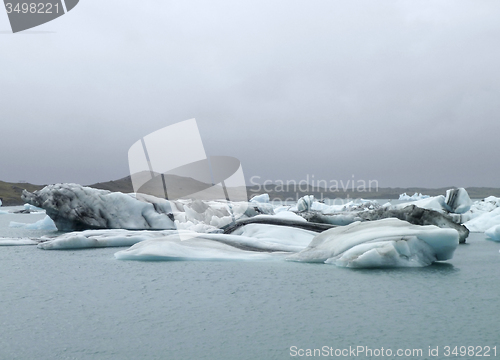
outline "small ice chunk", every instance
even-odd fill
[[[312,195],[305,195],[298,200],[297,203],[296,207],[299,212],[305,211],[309,211],[311,208],[313,204],[314,200],[314,196]]]
[[[450,209],[450,212],[458,214],[462,214],[467,212],[471,208],[472,202],[467,192],[464,188],[460,188],[456,189],[451,189],[447,190],[446,195],[446,203]]]
[[[34,223],[23,223],[10,221],[9,227],[14,228],[23,228],[29,230],[47,230],[54,231],[58,230],[54,222],[49,216],[45,216],[44,218]]]
[[[485,235],[489,237],[491,239],[495,241],[500,241],[500,224],[498,225],[496,225],[490,228],[485,231]]]
[[[265,194],[257,195],[251,198],[250,202],[269,203],[270,202],[270,198],[268,194],[266,192]]]

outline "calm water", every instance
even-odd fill
[[[33,246],[0,247],[0,359],[291,359],[289,347],[306,348],[365,346],[375,349],[423,349],[424,356],[408,357],[416,359],[443,359],[444,346],[494,345],[500,354],[500,305],[500,244],[486,240],[482,234],[471,234],[466,245],[459,246],[452,261],[418,269],[362,270],[339,269],[333,266],[279,262],[127,262],[114,260],[113,254],[120,249],[98,249],[71,251],[42,251]],[[0,236],[13,236],[28,231],[4,228],[13,215],[0,215]],[[439,357],[427,357],[428,347],[439,347]],[[38,215],[25,215],[17,221],[33,222]]]

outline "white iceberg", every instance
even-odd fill
[[[466,213],[461,215],[461,220],[468,229],[473,232],[483,232],[500,223],[500,198],[491,196],[482,200],[474,202]]]
[[[495,241],[500,241],[500,224],[498,225],[496,225],[490,228],[485,231],[485,235],[491,239]]]
[[[168,261],[191,260],[227,260],[234,261],[257,260],[276,260],[283,259],[289,252],[270,252],[246,250],[215,240],[215,237],[238,238],[245,238],[242,236],[236,236],[216,234],[199,234],[193,233],[192,238],[186,239],[177,235],[171,235],[164,238],[153,240],[149,240],[138,243],[126,250],[115,253],[115,258],[122,260],[133,260],[150,261],[159,260]],[[206,238],[211,236],[215,236],[212,238]]]
[[[23,223],[10,221],[9,227],[14,228],[23,228],[29,230],[43,230],[54,231],[58,230],[54,222],[49,216],[45,216],[44,218],[34,223]]]
[[[308,247],[302,251],[287,257],[287,260],[305,262],[320,262],[345,267],[367,268],[374,267],[420,267],[429,265],[436,261],[451,259],[459,241],[458,231],[451,229],[443,229],[433,225],[423,226],[414,225],[398,219],[389,218],[370,222],[356,222],[344,227],[340,227],[328,230],[316,236]]]
[[[311,208],[314,201],[314,196],[312,195],[307,195],[298,199],[296,206],[298,212],[306,211],[309,211]]]
[[[356,199],[345,203],[329,205],[315,201],[311,205],[310,210],[318,211],[324,214],[332,214],[348,212],[354,212],[368,210],[373,210],[381,208],[380,204],[375,200]]]
[[[449,208],[446,203],[446,199],[444,195],[439,195],[439,196],[423,198],[415,201],[396,204],[391,206],[392,209],[402,209],[408,206],[413,205],[417,206],[417,207],[425,209],[432,210],[444,213],[444,212],[448,212]]]
[[[266,193],[263,194],[254,196],[250,201],[251,202],[268,203],[270,202],[270,198],[268,194]]]
[[[422,195],[422,193],[419,193],[415,192],[414,195],[410,196],[405,192],[405,193],[399,195],[399,200],[404,201],[414,201],[428,198],[431,196],[427,195]]]

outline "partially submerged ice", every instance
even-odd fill
[[[342,267],[364,268],[379,267],[421,267],[429,265],[436,261],[451,259],[458,244],[458,231],[451,229],[442,229],[435,226],[421,226],[409,224],[408,222],[396,219],[384,219],[371,222],[356,222],[349,225],[328,230],[316,236],[306,249],[287,257],[287,260],[303,262],[319,262],[336,265]]]
[[[242,215],[268,213],[273,213],[272,206],[268,204],[252,203],[252,207],[248,208],[248,203],[233,203],[231,212],[226,201],[194,201],[184,200],[170,201],[145,194],[126,194],[95,189],[75,184],[57,184],[48,186],[32,193],[23,190],[22,198],[31,205],[45,209],[47,214],[54,222],[60,231],[78,231],[92,229],[113,229],[146,230],[150,229],[161,230],[188,229],[200,232],[211,232],[234,221],[234,212]]]

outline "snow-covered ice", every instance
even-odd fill
[[[413,225],[398,219],[390,218],[371,222],[357,222],[344,227],[340,227],[328,230],[316,236],[308,247],[302,251],[287,257],[287,260],[306,262],[322,262],[344,267],[420,267],[429,265],[435,261],[451,259],[458,244],[458,231],[451,229],[442,229],[432,225],[426,226]]]

